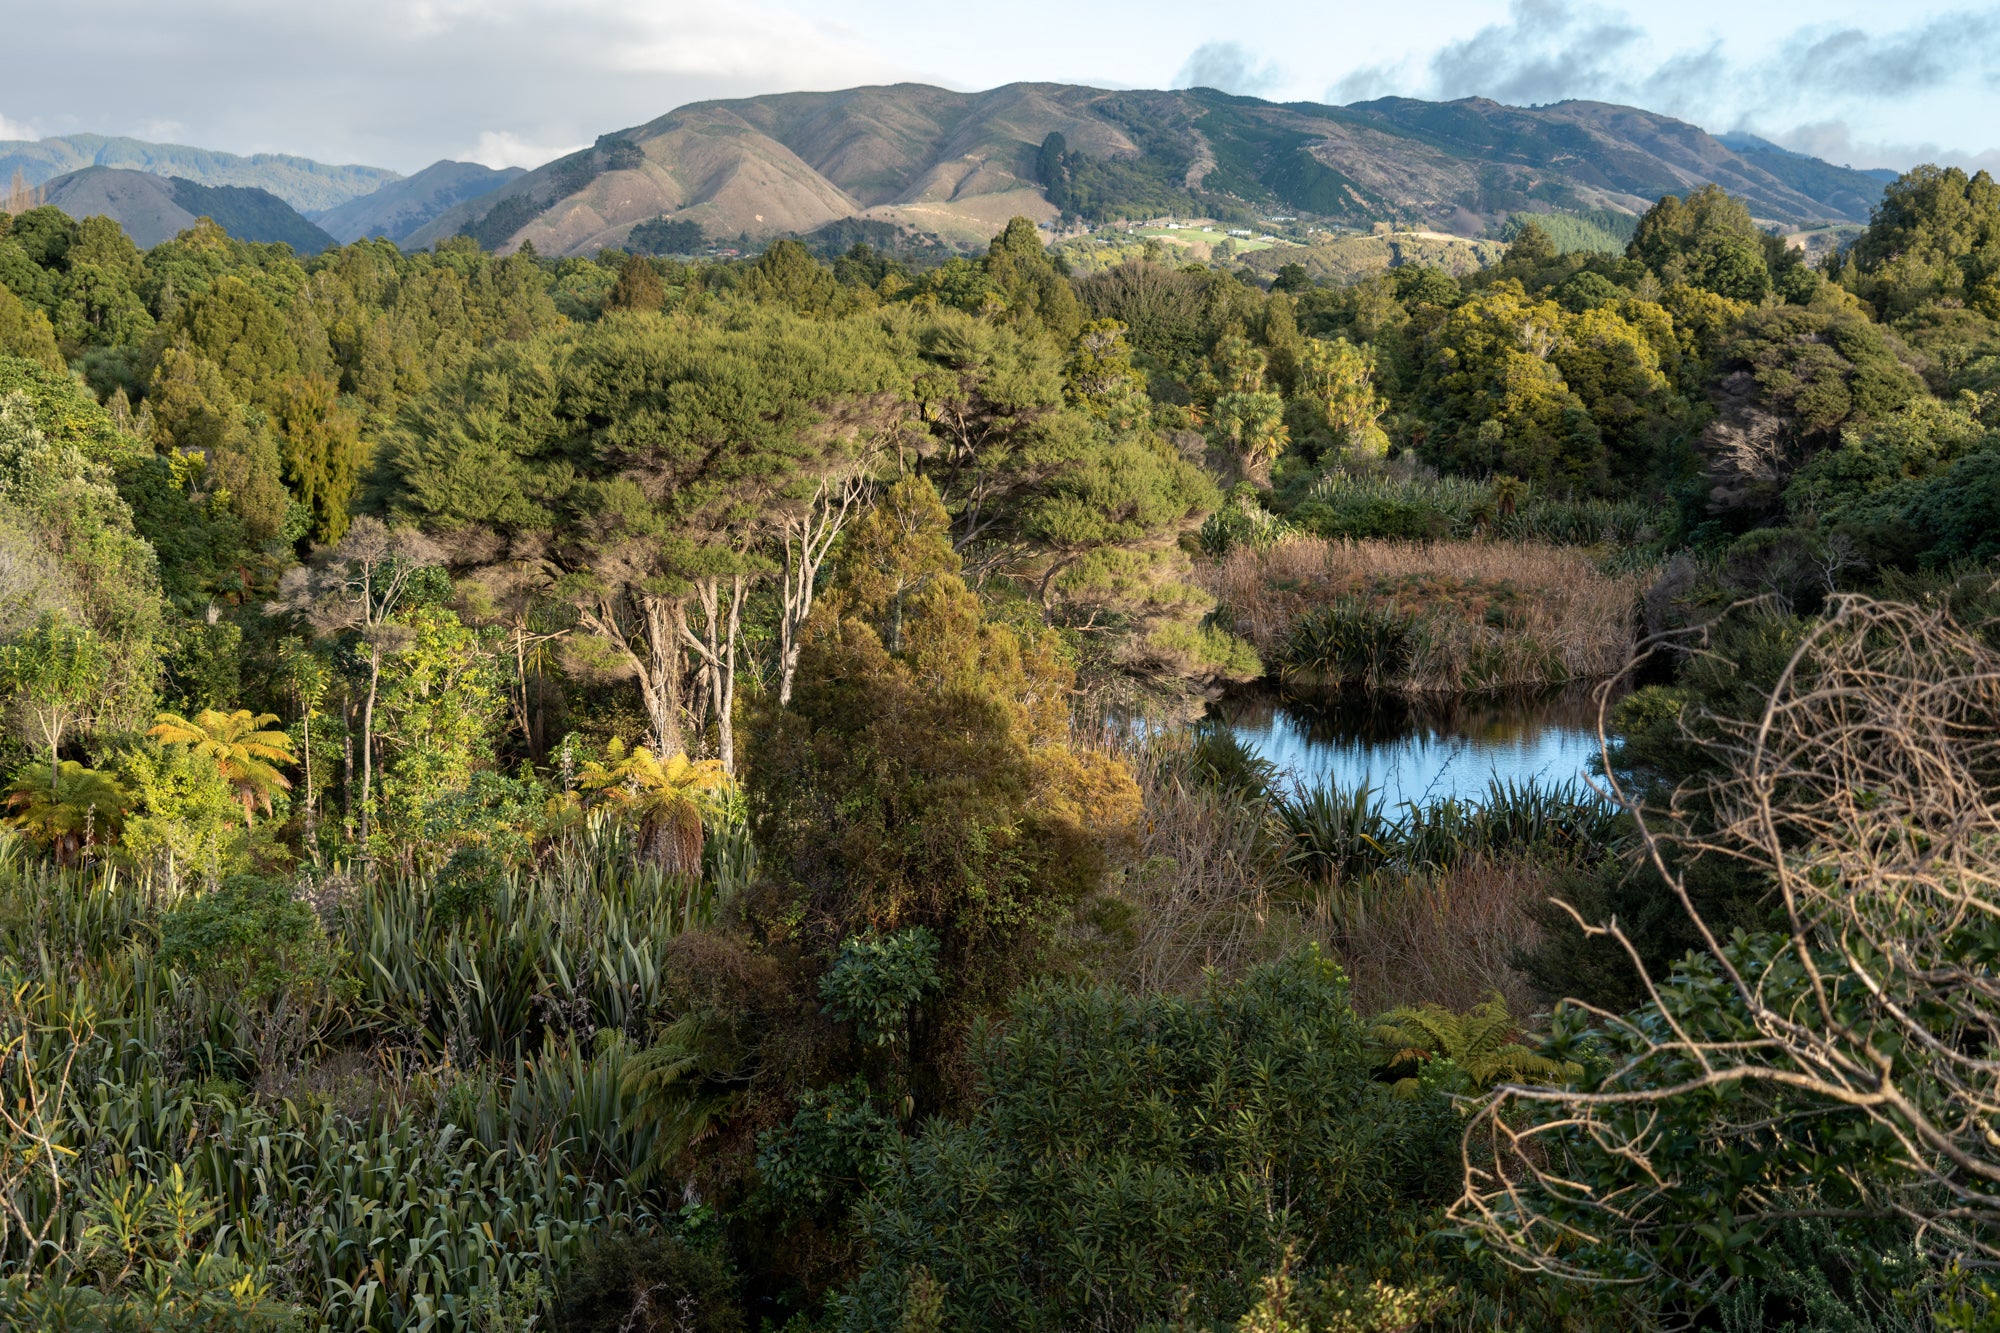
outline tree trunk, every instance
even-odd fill
[[[350,690],[342,703],[343,736],[342,779],[342,799],[343,831],[345,835],[351,836],[354,826],[353,795],[354,787],[354,770],[352,720],[353,707]]]
[[[803,629],[816,601],[816,576],[850,515],[870,489],[865,477],[852,477],[835,484],[823,484],[804,514],[786,522],[783,531],[785,565],[782,577],[781,596],[778,706],[789,706],[802,642]]]
[[[369,690],[364,704],[362,726],[362,779],[360,795],[360,838],[365,843],[369,835],[373,761],[372,732],[373,714],[377,698],[381,660],[380,646],[371,646],[371,669]]]
[[[725,772],[734,775],[733,706],[737,665],[736,650],[740,632],[741,609],[747,593],[747,580],[741,573],[731,576],[731,591],[725,616],[718,579],[705,580],[696,586],[696,599],[702,610],[702,626],[699,634],[688,624],[684,606],[677,613],[677,627],[686,645],[692,649],[703,665],[705,677],[711,682],[710,699],[718,714],[718,751]]]
[[[719,674],[717,700],[719,719],[719,745],[724,772],[732,776],[735,772],[734,754],[733,716],[741,610],[745,592],[745,578],[739,574],[734,576],[722,665]]]
[[[315,842],[316,821],[314,805],[314,788],[312,764],[312,749],[310,735],[310,719],[312,710],[309,704],[303,711],[302,719],[305,789],[304,826],[307,843]]]
[[[531,761],[536,759],[534,743],[530,721],[528,690],[524,643],[525,629],[518,621],[513,627],[514,662],[516,667],[515,689],[510,692],[510,702],[514,707],[516,725],[520,727],[524,741],[528,748]]]
[[[663,760],[686,750],[680,718],[680,652],[677,605],[664,598],[648,597],[644,603],[651,670],[642,674],[641,682],[650,719],[654,729],[657,756]]]

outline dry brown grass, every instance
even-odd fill
[[[1323,889],[1303,923],[1324,948],[1340,959],[1351,980],[1353,1005],[1360,1014],[1376,1014],[1404,1005],[1440,1004],[1461,1013],[1498,991],[1516,1018],[1524,1018],[1544,1004],[1538,992],[1508,960],[1542,938],[1534,909],[1547,898],[1556,869],[1530,860],[1477,857],[1462,861],[1440,874],[1395,881],[1379,876],[1362,885]]]
[[[1105,957],[1107,972],[1134,989],[1184,992],[1195,987],[1207,967],[1232,975],[1271,953],[1274,895],[1284,886],[1285,870],[1263,805],[1195,783],[1187,775],[1182,756],[1172,744],[1156,744],[1149,752],[1128,754],[1142,793],[1146,815],[1139,858],[1098,914],[1114,945]]]
[[[1634,649],[1638,600],[1649,578],[1643,573],[1607,575],[1581,550],[1533,543],[1473,540],[1417,543],[1296,538],[1263,550],[1239,548],[1204,571],[1206,581],[1237,632],[1250,640],[1267,662],[1283,661],[1288,634],[1300,616],[1338,602],[1392,609],[1413,616],[1418,624],[1411,660],[1384,684],[1401,692],[1422,694],[1528,687],[1611,676],[1624,666]]]
[[[1340,961],[1350,977],[1356,1012],[1373,1015],[1404,1004],[1440,1003],[1462,1012],[1498,991],[1523,1019],[1541,1006],[1541,997],[1508,960],[1542,938],[1534,913],[1561,867],[1525,858],[1469,858],[1438,874],[1404,878],[1386,873],[1343,886],[1307,886],[1284,864],[1282,834],[1264,804],[1194,782],[1187,776],[1184,748],[1169,740],[1128,754],[1147,810],[1140,859],[1091,914],[1101,935],[1101,967],[1111,978],[1133,989],[1185,993],[1197,986],[1207,968],[1231,976],[1311,939]]]

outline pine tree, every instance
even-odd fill
[[[665,305],[666,295],[654,266],[643,256],[632,255],[627,258],[611,291],[605,300],[605,309],[644,312],[658,311]]]

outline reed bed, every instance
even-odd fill
[[[1175,732],[1128,748],[1147,811],[1141,859],[1095,919],[1112,941],[1103,966],[1121,982],[1137,988],[1185,992],[1210,968],[1229,976],[1306,938],[1315,939],[1347,968],[1360,1012],[1380,1012],[1404,1003],[1444,1003],[1463,1010],[1499,991],[1517,1015],[1532,1012],[1540,997],[1510,961],[1542,938],[1535,913],[1561,874],[1616,852],[1624,835],[1619,815],[1582,783],[1493,782],[1480,799],[1409,804],[1391,813],[1371,789],[1274,788],[1275,775],[1204,732]]]
[[[1268,954],[1273,895],[1285,880],[1284,848],[1254,783],[1269,776],[1250,770],[1251,786],[1238,773],[1218,772],[1198,738],[1179,734],[1127,752],[1147,810],[1139,861],[1099,915],[1118,943],[1109,956],[1109,970],[1124,984],[1140,990],[1192,991],[1207,968],[1232,976]]]
[[[1527,542],[1443,541],[1420,545],[1395,541],[1295,538],[1261,550],[1242,546],[1207,567],[1207,584],[1218,600],[1217,620],[1249,640],[1284,681],[1301,688],[1361,687],[1415,696],[1533,689],[1612,675],[1628,661],[1636,641],[1637,610],[1648,576],[1643,572],[1608,573],[1580,550]]]
[[[1324,538],[1465,539],[1481,535],[1507,541],[1528,541],[1577,546],[1634,546],[1658,540],[1658,509],[1640,502],[1564,498],[1531,494],[1504,512],[1491,483],[1455,477],[1398,476],[1391,474],[1332,472],[1313,480],[1292,516],[1305,531]]]
[[[1481,853],[1452,863],[1449,867],[1403,878],[1321,886],[1304,917],[1306,928],[1348,971],[1357,1012],[1379,1013],[1404,1005],[1439,1004],[1463,1012],[1498,991],[1516,1016],[1529,1015],[1544,1003],[1541,996],[1510,960],[1543,938],[1535,910],[1548,897],[1561,867],[1531,858]]]

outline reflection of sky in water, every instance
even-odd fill
[[[1328,783],[1345,790],[1367,783],[1377,789],[1387,810],[1407,800],[1483,797],[1490,781],[1561,783],[1586,775],[1598,752],[1595,705],[1585,697],[1546,701],[1497,701],[1422,716],[1392,705],[1372,708],[1315,707],[1297,702],[1265,699],[1226,701],[1214,711],[1243,742],[1286,774],[1310,787]]]

